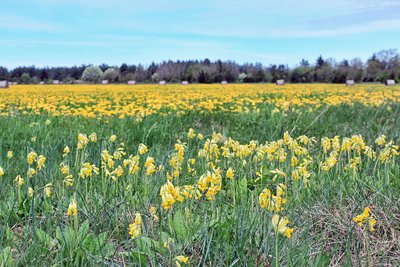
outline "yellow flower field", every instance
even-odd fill
[[[349,266],[399,265],[400,208],[400,91],[398,86],[362,85],[351,87],[328,84],[287,85],[280,87],[270,84],[214,84],[210,85],[56,85],[14,86],[0,93],[0,266],[41,266],[45,262],[52,266]]]
[[[165,86],[151,85],[137,85],[133,86],[125,85],[18,85],[6,90],[0,90],[0,114],[6,116],[10,114],[39,114],[48,113],[56,116],[63,115],[83,116],[92,118],[99,117],[116,117],[134,116],[141,118],[148,115],[157,114],[181,114],[192,111],[209,112],[219,111],[236,113],[251,112],[260,112],[260,108],[266,104],[274,106],[280,110],[286,110],[291,107],[298,108],[303,107],[310,111],[326,105],[334,105],[359,103],[366,106],[378,106],[392,102],[400,102],[400,92],[399,87],[388,88],[383,85],[359,85],[352,87],[347,87],[343,85],[321,84],[296,84],[279,87],[273,84],[253,84],[203,85],[195,84],[187,86],[173,84]]]

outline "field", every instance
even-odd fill
[[[400,86],[386,87],[382,85],[359,85],[352,87],[324,84],[302,84],[281,86],[262,84],[230,84],[214,85],[58,85],[19,85],[0,92],[0,266],[400,266]]]

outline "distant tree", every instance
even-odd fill
[[[0,66],[0,80],[9,80],[10,78],[10,74],[7,68],[3,67]]]
[[[248,76],[246,73],[240,73],[238,77],[238,81],[240,82],[244,82],[245,80]]]
[[[325,61],[322,57],[321,55],[317,58],[316,63],[316,67],[315,65],[316,69],[317,69],[321,68],[325,63]]]
[[[84,81],[89,82],[96,83],[100,82],[103,78],[104,75],[102,70],[99,67],[95,66],[88,66],[84,71],[81,78]]]
[[[40,71],[39,78],[41,81],[44,81],[48,79],[48,74],[46,69],[43,69]]]
[[[118,76],[118,72],[113,68],[108,68],[104,73],[104,79],[109,81],[111,83],[115,82]]]
[[[30,73],[23,73],[20,78],[21,83],[26,84],[30,83],[31,78],[29,74]]]

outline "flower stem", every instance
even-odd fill
[[[279,267],[279,256],[278,241],[279,236],[278,231],[276,231],[275,236],[276,236],[275,241],[275,267]]]

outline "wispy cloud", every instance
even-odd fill
[[[6,14],[2,13],[0,17],[0,29],[7,30],[22,30],[26,31],[49,32],[53,32],[57,31],[61,28],[53,23],[48,22],[30,18],[25,16],[13,15]]]

